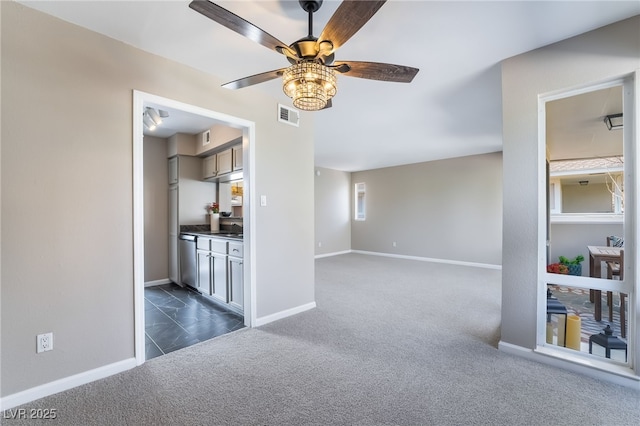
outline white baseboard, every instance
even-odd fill
[[[167,284],[173,283],[172,282],[169,278],[165,279],[150,281],[144,283],[144,288],[149,287]]]
[[[638,390],[640,390],[640,377],[634,374],[630,368],[610,364],[605,362],[569,355],[565,353],[554,351],[547,348],[540,348],[535,350],[500,341],[498,345],[498,349],[503,352],[537,362],[555,367],[561,369],[584,375],[592,378]]]
[[[354,253],[387,257],[398,258],[410,260],[424,261],[438,263],[454,264],[455,265],[468,266],[484,268],[501,270],[503,266],[499,265],[489,264],[472,262],[460,261],[444,259],[421,257],[378,252],[365,251],[359,250],[351,250],[350,252]]]
[[[277,320],[279,320],[296,314],[312,309],[316,308],[316,301],[310,303],[282,311],[269,315],[263,317],[257,318],[254,326],[261,326]]]
[[[0,410],[5,410],[57,393],[119,373],[136,367],[136,358],[130,358],[125,360],[121,361],[61,379],[32,388],[4,397],[0,399]]]
[[[347,254],[352,252],[352,250],[346,250],[344,251],[343,251],[328,253],[323,254],[315,255],[315,259],[330,257],[340,255]]]

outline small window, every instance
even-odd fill
[[[355,183],[355,215],[354,219],[362,221],[366,219],[365,211],[365,183]]]

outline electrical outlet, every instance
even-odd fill
[[[318,242],[318,247],[321,248],[322,246],[322,242]]]
[[[51,332],[49,333],[48,333],[37,335],[37,353],[39,353],[52,350],[53,348],[53,333]]]
[[[260,198],[260,205],[264,207],[265,206],[267,206],[267,196],[265,195],[261,195]]]
[[[392,243],[393,248],[394,247],[398,246],[397,245],[395,241],[393,242]]]

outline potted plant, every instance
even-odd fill
[[[553,273],[574,275],[578,276],[582,275],[582,267],[581,263],[584,259],[583,255],[578,255],[573,259],[569,259],[563,256],[559,256],[559,262],[551,264],[547,266],[547,272]]]
[[[584,259],[583,255],[579,255],[572,259],[569,259],[563,256],[559,256],[559,260],[562,265],[566,265],[568,269],[568,274],[572,275],[576,275],[578,276],[582,275],[582,267],[581,263]]]

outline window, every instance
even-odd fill
[[[354,220],[364,221],[366,219],[365,198],[365,183],[355,183],[355,215]]]

